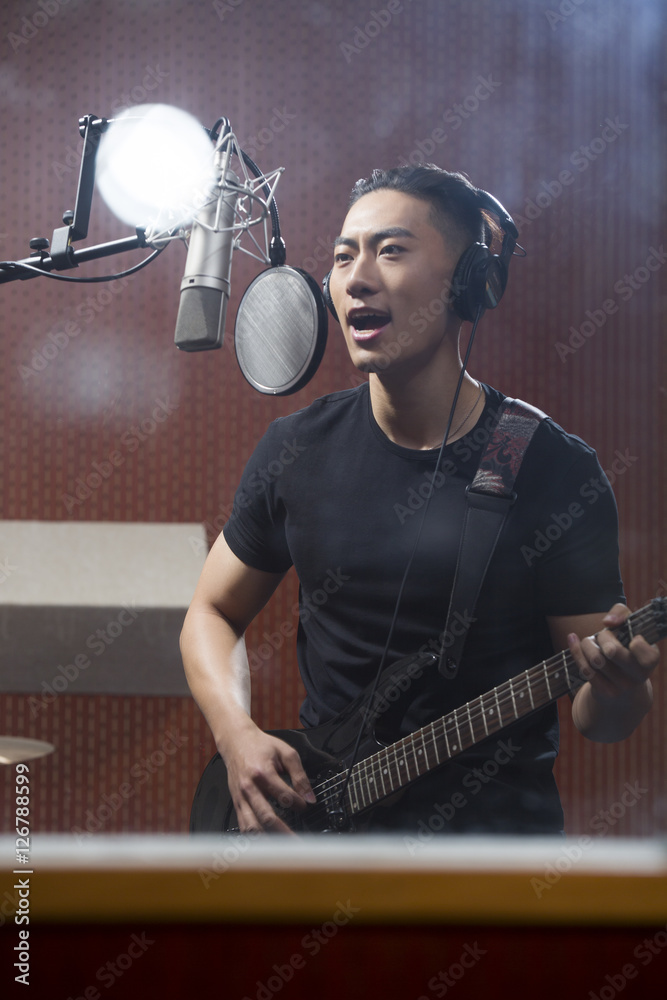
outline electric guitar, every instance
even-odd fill
[[[418,653],[404,658],[384,670],[370,704],[368,689],[329,723],[306,730],[279,730],[270,732],[298,751],[318,801],[303,811],[275,809],[294,830],[317,832],[351,830],[360,819],[381,802],[464,751],[569,692],[574,693],[584,684],[570,652],[564,650],[390,745],[383,744],[379,736],[382,720],[409,692],[412,681],[434,666],[438,657],[431,653]],[[204,770],[194,797],[190,825],[191,832],[239,832],[222,758],[217,753]],[[611,631],[625,647],[638,634],[652,644],[667,636],[667,598],[661,596],[629,616],[621,626]],[[356,762],[349,772],[349,763],[361,728],[361,735]]]

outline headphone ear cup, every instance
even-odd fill
[[[452,279],[452,293],[450,304],[460,318],[470,322],[474,321],[480,306],[485,309],[493,309],[500,303],[507,281],[507,275],[505,265],[498,255],[492,254],[487,246],[481,243],[475,243],[468,248],[459,260]]]
[[[474,277],[483,266],[489,255],[488,247],[480,243],[474,243],[463,253],[455,269],[452,281],[452,293],[450,304],[460,318],[465,321],[473,321],[475,317],[479,303],[475,294],[478,284]]]
[[[327,306],[334,318],[338,321],[338,317],[336,312],[330,292],[329,285],[331,274],[330,270],[325,276],[323,280],[322,286],[324,298]]]

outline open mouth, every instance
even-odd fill
[[[387,325],[390,320],[390,315],[382,313],[368,313],[366,314],[350,315],[349,320],[353,335],[356,340],[367,340],[376,335]]]

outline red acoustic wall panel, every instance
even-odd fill
[[[655,0],[597,0],[563,5],[540,0],[396,0],[371,6],[344,0],[222,0],[195,4],[181,0],[72,0],[47,4],[7,0],[0,12],[0,218],[0,253],[5,260],[26,257],[30,237],[49,236],[75,198],[81,146],[76,121],[86,112],[108,116],[145,101],[175,104],[210,126],[220,114],[229,117],[244,146],[264,169],[286,166],[276,194],[290,261],[322,280],[353,182],[376,166],[428,160],[467,172],[474,183],[493,192],[515,216],[527,257],[513,260],[507,296],[500,309],[484,318],[470,368],[475,376],[537,404],[593,445],[613,479],[620,510],[623,571],[630,604],[637,606],[667,589],[665,538],[665,413],[667,386],[663,329],[665,151],[664,8]],[[261,397],[242,379],[233,352],[233,321],[240,297],[260,266],[236,255],[224,347],[219,352],[189,355],[174,349],[173,333],[185,252],[177,243],[145,270],[113,285],[70,285],[41,278],[2,286],[0,326],[1,516],[8,519],[205,522],[213,540],[227,517],[243,464],[269,421],[358,379],[333,323],[323,364],[310,384],[291,399]],[[79,794],[90,809],[109,786],[109,775],[93,769],[128,725],[137,738],[110,783],[123,781],[122,769],[163,728],[141,713],[166,713],[163,725],[182,725],[189,732],[188,752],[175,755],[144,794],[161,796],[170,807],[115,815],[106,829],[184,828],[182,784],[196,769],[188,755],[203,731],[189,704],[132,705],[122,699],[81,696],[47,710],[61,746],[48,774],[57,799]],[[626,783],[646,789],[607,832],[665,832],[665,684],[658,679],[656,710],[633,738],[619,747],[588,746],[564,724],[560,777],[571,832],[585,832],[622,798]],[[301,690],[290,645],[266,640],[294,618],[296,583],[291,576],[248,635],[249,650],[258,657],[252,685],[255,716],[264,727],[295,724]],[[129,234],[95,195],[88,245]],[[19,694],[2,700],[1,729],[37,733]],[[87,497],[76,497],[76,486],[116,451],[123,461]],[[100,720],[88,738],[85,790],[74,747],[86,717]],[[142,254],[82,265],[79,274],[99,274],[135,264]],[[159,404],[168,407],[168,418],[146,433],[135,434]],[[67,829],[75,813],[53,809],[44,824]]]

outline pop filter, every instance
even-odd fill
[[[306,271],[284,264],[269,268],[254,279],[244,294],[238,309],[235,326],[235,348],[238,364],[246,380],[260,393],[273,395],[290,395],[305,386],[315,373],[324,353],[327,337],[327,311],[323,295],[316,281]]]

